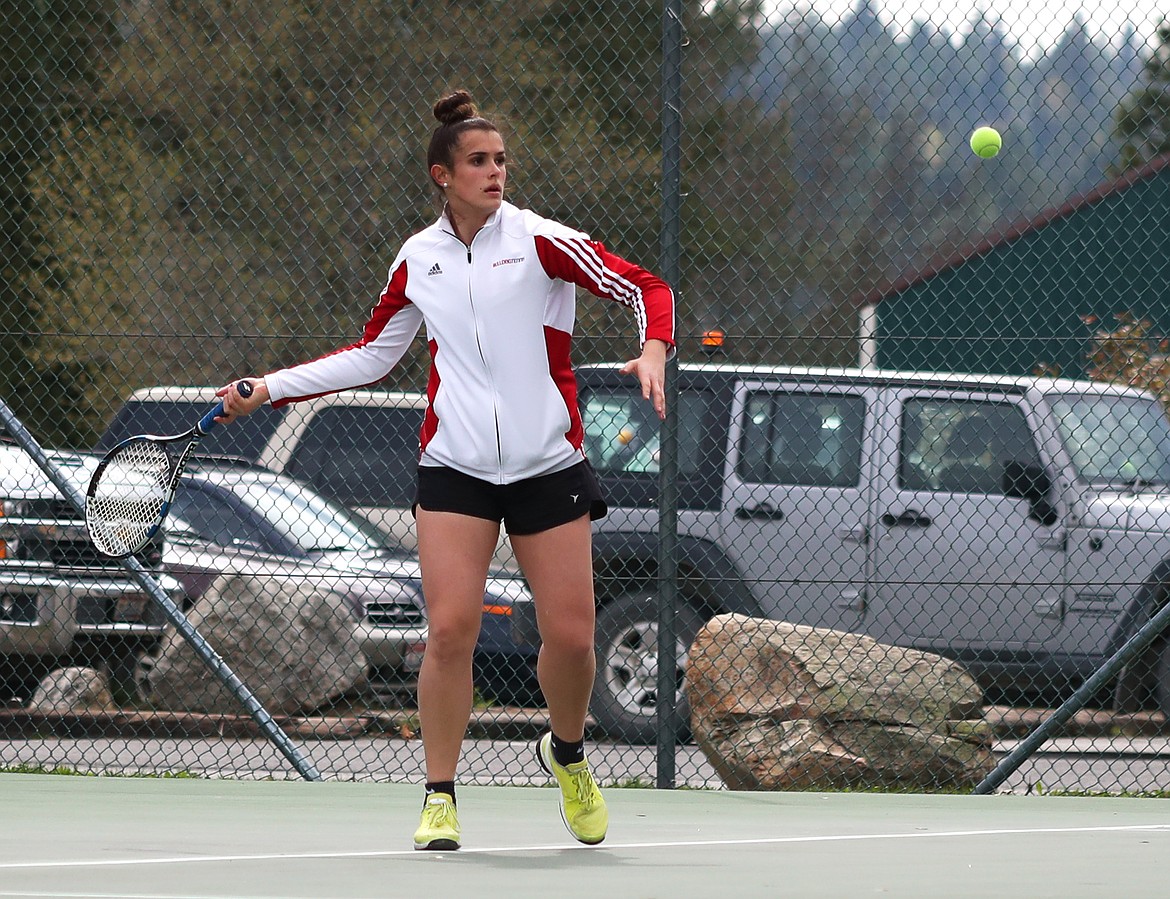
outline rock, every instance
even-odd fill
[[[32,711],[43,712],[65,712],[100,711],[114,708],[114,703],[106,676],[100,671],[86,667],[69,667],[54,670],[41,681],[34,693],[29,706]]]
[[[694,738],[730,790],[831,789],[877,786],[925,789],[974,787],[994,766],[991,725],[982,720],[982,692],[973,678],[956,662],[928,653],[879,643],[866,636],[738,615],[715,616],[698,634],[689,655],[686,682]]]
[[[305,580],[277,580],[228,574],[216,579],[188,615],[190,621],[270,714],[297,714],[318,708],[352,688],[365,677],[366,664],[355,635],[355,616],[344,600],[325,585]],[[150,674],[148,698],[161,709],[235,714],[244,711],[242,705],[177,631],[170,631]]]

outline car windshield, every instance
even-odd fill
[[[1116,484],[1137,487],[1148,486],[1163,487],[1170,484],[1170,424],[1161,405],[1153,399],[1102,394],[1067,394],[1049,398],[1049,404],[1056,416],[1061,436],[1081,479],[1091,484]]]
[[[587,388],[581,391],[581,413],[585,432],[584,449],[592,466],[603,474],[655,474],[659,471],[660,441],[659,423],[652,406],[643,399],[639,391],[626,388]],[[680,394],[678,402],[679,417],[678,438],[679,442],[678,471],[683,476],[698,474],[702,463],[704,423],[713,401],[710,393],[688,389]]]
[[[397,548],[393,540],[371,523],[303,486],[293,482],[240,482],[230,486],[234,493],[269,521],[276,530],[306,552],[339,551],[361,551],[375,549]]]

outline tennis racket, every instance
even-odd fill
[[[215,418],[225,412],[222,400],[214,405],[193,428],[181,434],[171,436],[141,435],[128,438],[115,445],[99,463],[90,480],[85,500],[85,523],[90,538],[96,549],[104,555],[115,558],[125,558],[141,550],[156,534],[168,513],[186,464],[195,446],[215,425]],[[241,396],[248,397],[253,393],[252,383],[242,380],[235,385]]]

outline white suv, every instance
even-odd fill
[[[682,602],[677,611],[680,660],[706,617],[728,611],[871,635],[882,641],[940,653],[965,663],[989,691],[1013,694],[1065,693],[1092,672],[1170,598],[1170,424],[1159,401],[1146,391],[1094,382],[1013,377],[717,365],[681,365],[677,376],[679,555]],[[596,365],[577,369],[586,450],[608,494],[610,515],[595,525],[594,553],[598,587],[598,673],[591,710],[600,725],[614,736],[653,741],[656,726],[659,425],[635,384],[615,366]],[[1149,701],[1170,714],[1170,640],[1162,639],[1119,680],[1117,696],[1123,703]],[[533,640],[534,627],[518,621]]]

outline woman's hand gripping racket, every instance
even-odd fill
[[[195,446],[216,424],[215,419],[225,412],[222,399],[214,405],[191,430],[174,436],[141,435],[128,438],[111,449],[98,465],[89,483],[85,503],[85,520],[90,539],[100,553],[115,558],[124,558],[141,550],[155,535],[168,513],[184,468]],[[248,397],[254,392],[251,382],[241,380],[234,385],[241,396]]]

